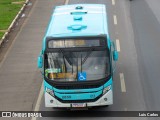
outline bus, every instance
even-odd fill
[[[115,68],[116,62],[118,59],[118,53],[115,47],[114,43],[109,36],[107,18],[106,9],[105,5],[101,4],[75,4],[71,5],[67,5],[59,6],[55,7],[54,11],[52,15],[46,32],[43,39],[42,45],[42,49],[38,58],[38,68],[40,69],[43,76],[44,91],[45,103],[45,107],[71,108],[87,108],[95,106],[107,106],[113,104],[113,72]]]

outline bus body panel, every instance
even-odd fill
[[[59,93],[67,93],[80,92],[91,92],[98,91],[110,85],[112,85],[112,77],[111,79],[107,81],[104,85],[97,88],[87,89],[79,89],[65,90],[57,89],[53,87],[44,80],[44,84],[43,82],[44,86],[44,90],[46,87],[55,91]]]
[[[113,103],[113,91],[111,90],[109,91],[96,101],[94,102],[87,102],[86,105],[87,103],[86,107],[101,106],[112,105]],[[71,107],[71,104],[73,103],[63,103],[59,101],[53,97],[49,94],[45,92],[45,106],[48,107],[69,107],[67,108]],[[53,100],[53,103],[50,102],[50,100]],[[107,98],[107,101],[103,100],[106,98]]]
[[[108,40],[108,46],[110,49],[110,39],[108,29],[106,10],[105,5],[101,4],[77,4],[75,5],[65,5],[56,7],[52,15],[43,40],[43,46],[42,50],[45,51],[46,47],[45,45],[46,43],[46,37],[50,36],[54,37],[73,36],[91,36],[105,34]],[[75,21],[73,15],[71,18],[71,12],[75,11],[75,7],[77,7],[78,6],[82,6],[85,8],[81,11],[86,11],[88,12],[86,15],[79,15],[82,16],[82,21]],[[82,25],[86,25],[87,27],[87,29],[82,30],[78,32],[72,31],[67,29],[68,26],[75,25],[75,24]],[[60,14],[61,12],[65,14],[62,14]],[[97,23],[97,21],[102,21]],[[58,13],[60,15],[57,15]],[[65,13],[64,13],[64,12],[65,9]],[[92,11],[90,12],[87,11]],[[96,11],[95,9],[96,7]],[[98,12],[97,10],[98,8]]]
[[[111,88],[111,89],[101,97],[97,100],[94,102],[85,102],[87,106],[85,107],[98,106],[102,106],[109,105],[113,104],[113,94],[112,87]],[[45,106],[48,107],[71,107],[71,104],[73,103],[65,103],[58,101],[60,100],[54,99],[56,98],[52,96],[46,92],[45,93]],[[68,90],[70,92],[75,92],[79,90],[80,91],[87,92],[89,93],[89,91],[93,94],[96,89],[97,88],[91,88],[86,90],[84,89],[72,90]],[[82,99],[85,100],[83,99],[87,99],[87,96],[90,100],[89,96],[90,98],[90,94],[88,94],[89,95],[84,97],[84,98],[80,96],[78,95],[80,94],[74,94],[75,95],[72,100],[77,99],[78,99],[77,95],[78,96]],[[44,80],[44,88],[48,87],[49,88],[53,90],[56,90],[46,82]],[[103,85],[106,87],[110,85],[112,86],[112,78],[111,79]],[[67,91],[67,90],[63,90],[64,91],[59,90],[55,92],[57,92],[61,91],[63,93]],[[73,94],[68,94],[68,95],[72,95]],[[105,100],[106,98],[107,100],[107,101]],[[66,97],[66,94],[64,94],[65,95]],[[54,102],[51,102],[52,101]]]

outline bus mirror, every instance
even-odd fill
[[[118,60],[118,53],[115,49],[113,52],[113,60],[116,61]]]
[[[38,59],[38,64],[37,62],[38,68],[42,68],[42,56],[39,56]]]

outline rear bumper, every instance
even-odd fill
[[[113,97],[112,90],[109,91],[96,101],[94,102],[88,102],[86,103],[86,107],[98,106],[111,105],[113,104]],[[71,103],[63,103],[59,101],[46,92],[45,93],[45,106],[48,107],[68,107],[66,108],[71,107]],[[107,100],[103,100],[106,98],[107,98]],[[50,102],[51,100],[52,102],[53,103]]]

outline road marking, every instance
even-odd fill
[[[42,83],[40,91],[38,97],[34,110],[35,111],[39,111],[40,105],[41,105],[41,101],[43,96],[43,91],[44,87],[43,89],[43,83]],[[32,117],[32,119],[30,120],[36,120],[36,117]]]
[[[124,75],[123,73],[120,73],[120,78],[121,86],[121,90],[122,92],[126,92],[126,88],[125,84]]]
[[[66,6],[69,2],[69,0],[66,0],[65,3]]]
[[[120,44],[119,39],[116,39],[116,47],[118,52],[120,52]]]
[[[117,17],[118,16],[114,15],[113,14],[114,24],[117,25]]]
[[[115,5],[115,0],[112,0],[112,5]]]

